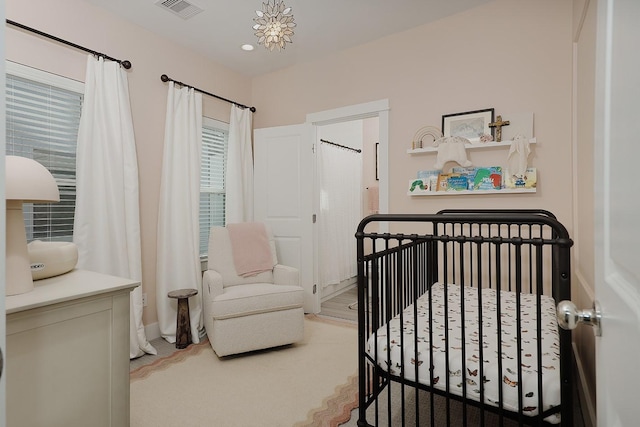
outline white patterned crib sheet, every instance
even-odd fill
[[[494,406],[499,406],[499,391],[498,386],[502,386],[503,400],[502,408],[518,412],[518,389],[516,315],[516,296],[514,292],[500,291],[502,342],[502,373],[498,368],[496,290],[482,288],[482,340],[479,340],[478,303],[478,288],[464,287],[465,337],[465,364],[466,398],[480,401],[480,342],[483,350],[484,401]],[[413,304],[403,311],[404,329],[404,377],[415,381],[415,364],[418,363],[418,378],[420,383],[430,385],[429,365],[433,365],[434,388],[446,391],[445,364],[445,308],[444,285],[437,283],[432,286],[433,363],[429,363],[429,298],[427,292],[417,300],[418,326],[414,328]],[[521,294],[521,316],[523,411],[525,415],[534,416],[538,414],[538,375],[536,295]],[[559,342],[554,300],[548,296],[541,296],[543,411],[561,403]],[[463,395],[461,304],[461,291],[459,285],[447,284],[449,344],[449,392],[459,396]],[[389,340],[387,340],[387,325],[380,327],[377,333],[377,364],[394,375],[401,376],[400,318],[397,316],[389,322]],[[375,357],[373,347],[376,337],[375,333],[369,338],[367,350],[371,357]],[[414,353],[414,330],[418,330],[418,357]],[[545,420],[551,423],[560,423],[560,415],[552,415]],[[390,343],[390,357],[387,363],[387,342]]]

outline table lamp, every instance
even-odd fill
[[[6,295],[16,295],[31,291],[34,287],[27,248],[26,233],[22,206],[23,202],[59,202],[59,190],[54,178],[46,168],[35,160],[18,156],[6,156],[5,168],[6,172],[5,186],[6,198]]]

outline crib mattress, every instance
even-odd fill
[[[499,386],[502,386],[503,400],[502,407],[513,412],[518,412],[518,387],[516,319],[516,293],[500,291],[502,341],[502,372],[498,368],[498,336],[496,308],[497,299],[496,290],[482,288],[482,340],[479,339],[478,304],[478,288],[464,287],[464,315],[465,377],[462,373],[463,365],[462,361],[461,290],[457,284],[447,284],[449,344],[449,393],[463,396],[463,378],[466,383],[466,398],[480,401],[480,344],[483,350],[484,402],[499,407]],[[445,363],[445,287],[438,283],[432,287],[433,362],[429,363],[430,358],[429,323],[429,298],[427,293],[417,300],[417,328],[415,324],[413,304],[403,311],[404,328],[400,327],[400,316],[395,317],[369,338],[367,352],[375,359],[374,344],[377,340],[377,364],[393,375],[400,376],[403,362],[405,379],[415,381],[415,365],[418,364],[418,382],[431,386],[429,366],[433,366],[433,387],[442,390],[446,390]],[[538,376],[536,295],[521,294],[521,313],[523,414],[531,416],[538,415]],[[547,296],[541,296],[542,318],[542,369],[543,411],[561,404],[559,341],[554,300]],[[545,418],[547,422],[556,424],[560,422],[559,414]],[[418,335],[418,353],[416,358],[414,350],[414,329]],[[401,328],[404,332],[404,356],[401,362]],[[387,343],[389,343],[390,356],[387,363]]]

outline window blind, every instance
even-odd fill
[[[31,158],[43,164],[52,174],[56,180],[60,193],[60,203],[38,204],[25,203],[23,207],[28,241],[36,240],[55,241],[71,241],[73,236],[73,219],[75,207],[76,185],[75,174],[77,137],[82,105],[83,93],[69,90],[17,76],[6,74],[6,154]]]
[[[200,216],[200,254],[205,257],[208,252],[208,243],[209,231],[212,226],[225,226],[225,174],[227,158],[228,136],[228,130],[216,125],[214,121],[206,120],[203,122],[202,139],[202,149],[200,195]]]

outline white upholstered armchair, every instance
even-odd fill
[[[228,228],[215,226],[210,230],[208,260],[208,268],[203,277],[203,308],[205,328],[212,347],[218,356],[224,356],[288,344],[302,340],[304,331],[303,290],[299,285],[299,274],[297,269],[278,264],[274,239],[267,228],[266,237],[269,243],[272,269],[250,276],[241,276],[236,272],[230,234]]]

